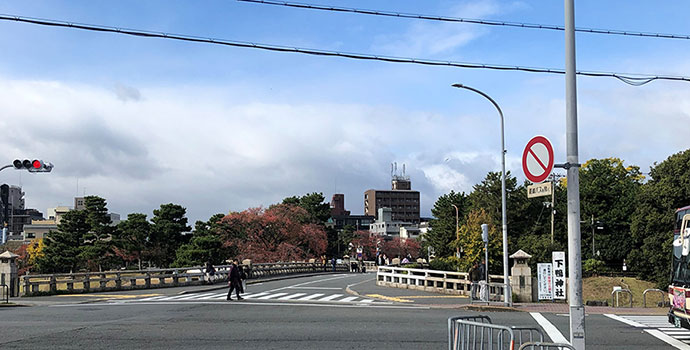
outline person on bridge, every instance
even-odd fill
[[[469,276],[471,284],[471,300],[476,300],[477,298],[477,292],[479,288],[478,281],[479,283],[480,273],[478,263],[475,261],[469,271]]]
[[[216,271],[209,259],[207,262],[205,267],[206,281],[207,284],[212,284],[215,274]]]
[[[238,259],[234,259],[232,264],[230,268],[230,272],[228,274],[228,281],[229,289],[226,300],[230,301],[233,289],[236,293],[237,300],[244,300],[240,295],[240,291],[242,287],[241,284],[241,278],[240,269],[238,266]]]

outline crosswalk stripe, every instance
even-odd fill
[[[350,302],[355,300],[359,298],[355,296],[351,296],[349,297],[344,298],[340,300],[338,301],[340,302]]]
[[[249,296],[246,298],[255,298],[266,295],[271,294],[268,292],[259,292],[261,293],[257,293]]]
[[[142,299],[138,299],[137,301],[152,301],[160,299],[167,297],[168,296],[162,295],[164,296],[158,296],[150,297]]]
[[[375,300],[370,299],[367,299],[360,301],[360,303],[371,303]]]
[[[262,300],[265,300],[275,298],[289,294],[290,293],[274,293],[276,294],[271,294],[263,296],[262,296],[256,299]]]
[[[171,296],[157,300],[160,301],[166,301],[177,300],[186,297],[190,296],[185,294],[186,295],[184,295]]]
[[[189,295],[186,297],[180,298],[176,300],[192,300],[192,299],[196,300],[200,300],[204,298],[215,294],[216,293],[206,293],[202,294],[195,294]]]
[[[308,293],[295,293],[295,294],[284,296],[277,299],[280,300],[288,300],[296,298],[302,296],[306,295]]]
[[[319,301],[330,301],[339,297],[343,295],[341,294],[335,294],[319,299],[317,300]]]
[[[301,301],[306,301],[314,299],[322,296],[326,294],[320,293],[316,293],[297,299]]]

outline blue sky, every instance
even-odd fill
[[[490,171],[500,170],[499,120],[492,106],[478,95],[449,87],[456,82],[482,89],[502,105],[506,118],[507,168],[523,181],[520,159],[524,145],[533,135],[547,135],[554,145],[557,163],[565,160],[564,76],[370,62],[100,33],[3,21],[0,25],[0,106],[0,125],[5,132],[0,144],[9,162],[16,157],[40,157],[55,163],[54,173],[37,175],[4,170],[0,181],[24,186],[28,205],[43,211],[48,207],[71,204],[73,195],[87,193],[106,197],[113,212],[150,212],[162,203],[174,202],[187,206],[190,219],[205,219],[215,213],[268,205],[288,196],[321,191],[329,200],[334,191],[346,194],[346,206],[354,213],[362,213],[364,190],[389,188],[390,163],[406,164],[415,189],[422,191],[422,215],[428,216],[436,198],[452,189],[466,193]],[[7,1],[0,3],[0,13],[289,46],[453,61],[562,68],[564,60],[563,32],[425,21],[288,8],[229,1]],[[579,77],[578,82],[580,160],[616,156],[647,171],[650,165],[688,148],[690,83],[656,82],[637,88],[612,79]],[[577,35],[578,70],[690,75],[690,41],[582,34]],[[313,1],[318,4],[424,14],[563,25],[562,1]],[[576,1],[576,26],[652,32],[690,34],[686,18],[690,4],[631,1]]]

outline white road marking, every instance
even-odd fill
[[[276,294],[271,294],[263,296],[262,296],[256,299],[262,300],[265,300],[273,298],[276,298],[285,295],[290,294],[288,293],[274,293]]]
[[[217,293],[206,293],[202,294],[195,294],[187,295],[187,297],[185,297],[177,299],[178,300],[187,300],[198,299],[202,299],[205,297],[207,297],[215,294]]]
[[[356,296],[351,296],[349,297],[344,298],[340,300],[338,301],[340,302],[350,302],[355,300],[359,298]]]
[[[645,332],[665,342],[670,345],[675,347],[678,349],[690,349],[690,345],[689,345],[666,334],[658,330],[645,329]]]
[[[619,316],[611,314],[603,314],[610,318],[638,328],[647,328],[643,331],[666,343],[678,349],[690,350],[690,345],[689,345],[681,339],[690,339],[690,331],[680,328],[670,327],[667,316]]]
[[[555,343],[563,343],[570,344],[570,343],[553,324],[549,321],[542,315],[536,312],[530,312],[530,314],[537,322],[547,334],[551,340]]]
[[[269,292],[259,292],[261,293],[254,294],[247,297],[248,298],[257,298],[257,297],[265,295],[270,294]]]
[[[316,293],[298,299],[298,300],[305,301],[314,299],[320,297],[324,295],[323,293]]]
[[[329,301],[337,298],[343,295],[341,294],[335,294],[319,299],[317,300],[319,301]]]
[[[604,314],[604,316],[605,316],[618,321],[635,327],[639,327],[642,328],[646,326],[644,325],[639,323],[622,317],[612,314]]]
[[[293,294],[285,296],[278,298],[278,300],[288,300],[303,296],[307,294],[308,293],[296,293],[294,294]]]
[[[341,290],[344,288],[336,287],[289,287],[289,289],[305,289],[322,290]]]
[[[229,307],[235,307],[245,305],[268,306],[296,306],[319,307],[348,308],[374,308],[397,309],[412,309],[427,310],[431,309],[430,307],[416,306],[379,305],[375,304],[364,305],[358,304],[338,304],[316,303],[294,303],[248,302],[244,301],[229,303],[222,303],[210,301],[182,301],[178,302],[170,301],[171,302],[166,301],[156,302],[151,302],[123,303],[121,302],[106,303],[72,304],[48,305],[48,307],[85,307],[86,305],[91,306],[128,306],[151,305],[196,305],[200,304],[215,305],[226,305]]]

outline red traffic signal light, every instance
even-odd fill
[[[17,159],[13,161],[13,166],[17,169],[25,169],[31,172],[50,172],[54,166],[50,163],[47,163],[37,159],[32,160],[26,159],[23,160]]]

